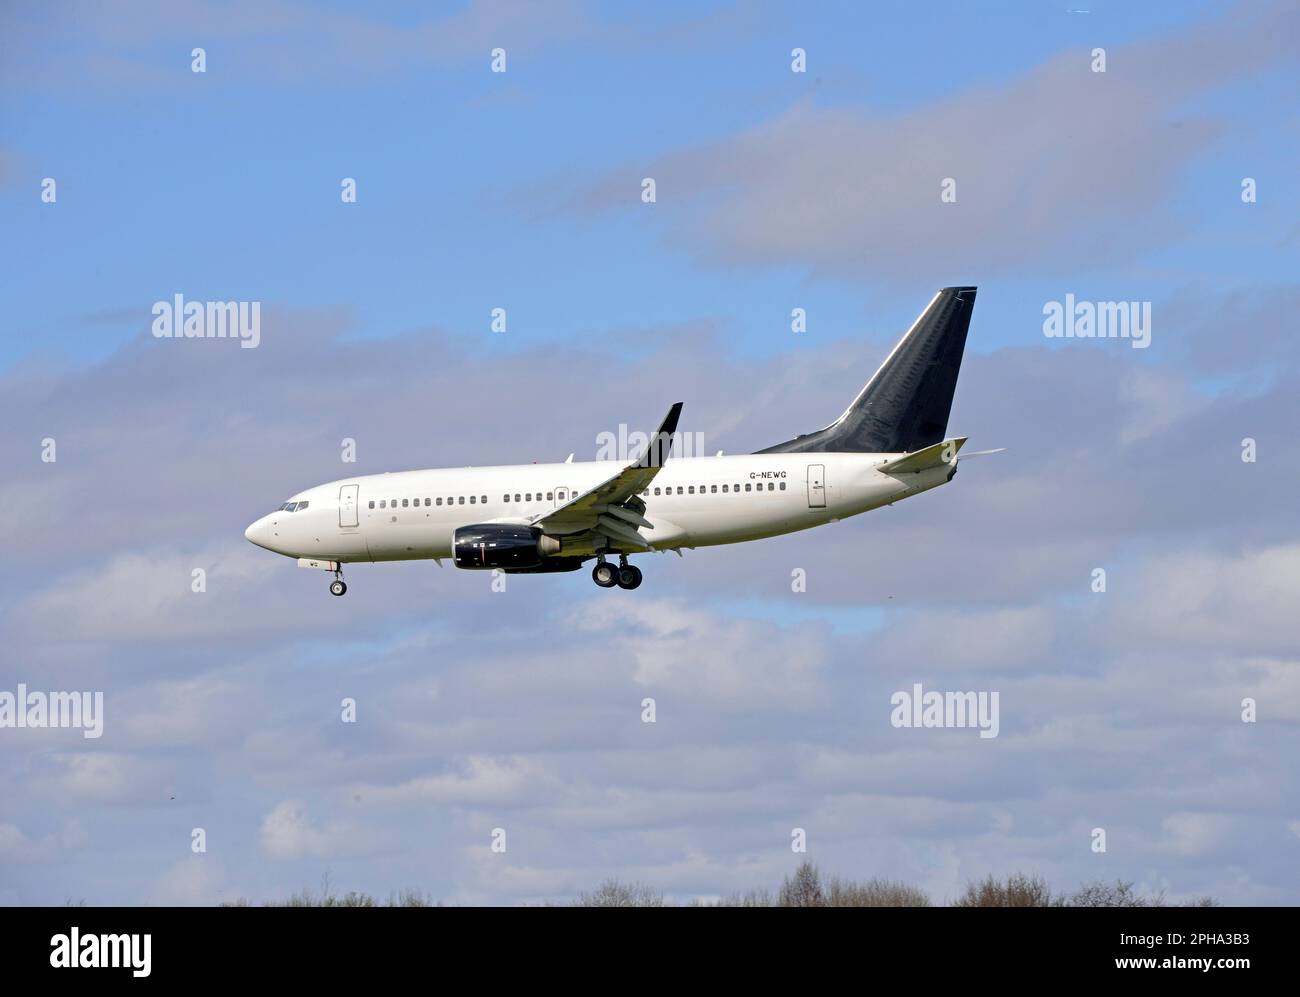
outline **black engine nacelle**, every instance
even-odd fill
[[[540,567],[544,556],[559,553],[561,544],[557,538],[546,536],[536,527],[508,524],[482,524],[460,527],[453,534],[453,553],[455,566],[465,569],[527,569]]]

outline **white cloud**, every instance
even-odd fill
[[[313,822],[301,800],[286,800],[277,805],[263,820],[260,832],[260,843],[264,852],[274,859],[287,860],[362,855],[382,850],[390,844],[390,837],[386,832],[361,825],[351,820],[335,819],[320,823]]]
[[[1072,47],[1006,85],[987,85],[904,112],[802,104],[745,132],[660,157],[637,174],[655,176],[674,246],[725,265],[797,265],[852,276],[911,278],[916,272],[1032,268],[1048,258],[1058,267],[1106,253],[1112,259],[1130,257],[1171,240],[1184,226],[1171,200],[1181,173],[1226,130],[1223,119],[1187,114],[1186,102],[1295,56],[1281,40],[1294,14],[1280,4],[1247,12],[1241,10],[1152,41],[1110,47],[1107,73],[1091,73],[1087,47]],[[564,206],[582,213],[626,203],[627,168],[573,195]],[[956,180],[957,202],[941,203],[940,184],[946,177]]]
[[[711,610],[691,607],[681,600],[645,598],[633,601],[600,600],[571,613],[569,624],[604,646],[615,659],[634,663],[633,680],[651,696],[656,689],[725,711],[741,711],[763,706],[794,710],[809,708],[824,696],[823,672],[827,652],[818,633],[788,629],[741,619],[728,619]]]
[[[228,885],[223,865],[217,858],[206,854],[191,854],[175,863],[153,880],[149,886],[146,903],[160,906],[211,906],[239,898],[239,892]]]
[[[1162,821],[1161,826],[1168,838],[1168,847],[1181,855],[1196,856],[1212,853],[1228,841],[1236,823],[1231,816],[1215,813],[1178,812],[1170,815]]]

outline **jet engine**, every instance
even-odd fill
[[[536,527],[511,524],[480,524],[461,527],[455,531],[453,537],[453,557],[457,567],[467,569],[527,569],[540,567],[543,558],[559,553],[562,545],[559,538],[546,535]]]

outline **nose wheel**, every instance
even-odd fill
[[[346,584],[343,580],[341,570],[336,572],[336,579],[330,583],[329,588],[330,593],[337,597],[343,596],[347,590]]]

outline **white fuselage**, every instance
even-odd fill
[[[600,484],[624,466],[616,460],[423,470],[350,477],[308,489],[289,500],[308,503],[302,510],[273,512],[250,525],[245,536],[260,546],[288,556],[341,562],[380,561],[451,557],[454,530],[474,523],[525,523]],[[665,550],[741,542],[798,531],[855,515],[940,485],[951,477],[956,464],[892,476],[875,468],[897,454],[775,453],[768,454],[668,459],[640,498],[645,504],[645,518],[654,528],[640,531],[652,549]]]

